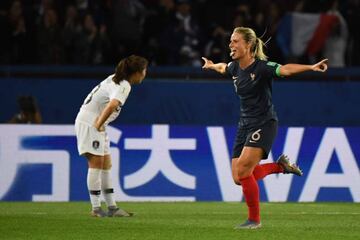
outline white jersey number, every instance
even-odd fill
[[[90,103],[90,100],[91,102],[93,96],[99,89],[101,85],[102,84],[100,84],[96,86],[87,97],[84,101],[83,105],[85,105],[89,103]]]

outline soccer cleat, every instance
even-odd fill
[[[235,226],[234,229],[256,229],[261,228],[261,224],[260,222],[250,221],[252,220],[247,220],[245,223],[241,224]]]
[[[101,209],[101,207],[96,207],[98,208],[94,208],[91,212],[91,216],[96,217],[105,217],[107,216],[106,212]]]
[[[302,176],[303,174],[302,170],[295,164],[291,164],[289,159],[287,155],[282,154],[279,158],[276,163],[279,165],[284,169],[284,173],[287,174],[294,174],[298,176]]]
[[[135,214],[131,213],[119,208],[109,208],[108,213],[107,211],[107,216],[110,217],[130,217],[134,215]]]

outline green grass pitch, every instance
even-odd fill
[[[183,202],[169,203],[150,202],[140,203],[119,203],[119,206],[136,214],[133,218],[94,218],[89,215],[90,204],[86,202],[56,203],[8,202],[0,202],[0,239],[8,240],[17,239],[29,239],[33,240],[40,239],[48,240],[55,239],[69,240],[84,239],[138,239],[171,240],[184,239],[188,240],[200,239],[209,240],[242,239],[246,240],[259,239],[263,240],[300,239],[310,240],[353,239],[360,239],[360,203],[261,203],[263,228],[256,230],[233,230],[235,225],[243,222],[246,218],[247,209],[244,203],[203,202],[187,203]]]

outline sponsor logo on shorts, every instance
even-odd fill
[[[96,141],[93,141],[92,145],[94,149],[98,149],[100,145],[99,141],[95,140]]]

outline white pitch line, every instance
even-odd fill
[[[351,213],[345,212],[295,212],[291,213],[282,213],[279,215],[300,215],[298,214],[305,215],[360,215],[360,212]]]

